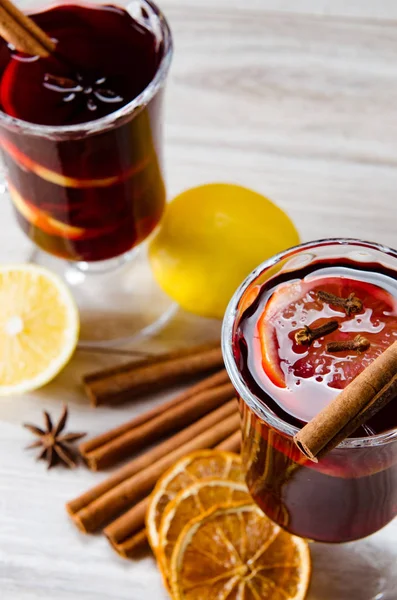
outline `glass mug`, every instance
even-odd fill
[[[48,254],[67,261],[67,274],[62,273],[71,286],[84,283],[90,274],[109,274],[118,266],[125,265],[134,255],[134,251],[150,234],[158,224],[164,211],[166,198],[162,161],[162,136],[164,87],[172,58],[172,37],[168,24],[160,10],[149,0],[121,0],[114,3],[131,14],[138,27],[147,29],[153,36],[158,57],[154,74],[147,86],[132,100],[120,108],[114,103],[115,110],[95,120],[71,125],[40,125],[25,121],[0,111],[0,141],[8,189],[19,225],[36,246]],[[77,74],[76,81],[67,80],[66,84],[50,77],[49,82],[65,103],[76,93],[87,94],[88,102],[96,102],[96,94],[102,94],[107,102],[113,102],[115,93],[106,89],[101,77],[92,89],[79,82]],[[108,304],[114,301],[115,277],[106,286],[106,278],[88,284],[91,300],[107,294],[107,288],[112,288],[113,295]],[[49,8],[29,1],[22,6],[32,15]],[[72,3],[82,7],[108,5],[108,2]],[[7,49],[3,43],[0,53],[0,64]],[[109,11],[106,18],[110,27],[114,15]],[[45,24],[45,18],[40,15],[39,24]],[[125,285],[125,276],[123,284],[131,292],[131,284]]]
[[[237,361],[235,333],[243,314],[255,300],[262,286],[271,286],[278,280],[285,282],[298,278],[301,270],[309,272],[312,264],[327,266],[328,260],[349,261],[350,267],[360,273],[369,267],[377,273],[387,273],[397,298],[397,252],[379,245],[353,240],[326,240],[307,243],[288,250],[268,260],[252,272],[236,292],[229,305],[224,318],[222,341],[225,364],[240,401],[243,443],[242,452],[247,484],[253,499],[272,520],[293,534],[312,540],[323,542],[346,542],[363,538],[381,529],[397,515],[397,428],[370,437],[346,439],[316,464],[304,458],[292,440],[298,429],[274,412],[266,401],[265,393],[262,397],[249,389]]]

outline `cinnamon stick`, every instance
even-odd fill
[[[47,35],[44,31],[37,26],[33,20],[23,13],[9,0],[1,0],[0,7],[0,34],[5,40],[19,51],[35,56],[45,57],[55,51],[55,44]]]
[[[237,411],[237,403],[235,399],[227,403],[220,408],[207,415],[192,425],[138,457],[119,469],[112,475],[74,500],[73,500],[66,505],[67,510],[71,516],[88,506],[98,498],[124,481],[163,457],[167,454],[213,426],[221,420],[233,414]]]
[[[190,387],[170,400],[159,405],[135,417],[131,420],[119,426],[86,441],[79,446],[80,453],[85,457],[94,450],[107,444],[113,440],[158,416],[173,407],[183,402],[193,396],[201,392],[223,384],[229,382],[229,378],[225,369],[224,369],[204,379],[198,383]]]
[[[220,345],[217,343],[161,355],[147,360],[124,364],[118,367],[90,374],[83,378],[84,387],[93,405],[97,406],[105,403],[112,404],[124,402],[144,393],[150,393],[174,384],[181,383],[197,375],[221,369],[224,365]]]
[[[141,553],[149,548],[149,546],[146,528],[144,528],[132,536],[127,540],[120,544],[110,542],[115,551],[122,557],[127,559],[130,558],[135,558]]]
[[[239,417],[237,414],[229,417],[198,436],[189,442],[178,448],[147,468],[128,479],[108,492],[103,496],[75,515],[75,521],[83,530],[94,531],[98,529],[139,500],[152,489],[159,478],[176,460],[195,450],[211,447],[235,431],[239,422]]]
[[[222,442],[216,447],[217,449],[231,452],[240,453],[241,447],[242,438],[240,429],[238,430]]]
[[[338,445],[343,440],[350,435],[391,400],[396,397],[395,383],[397,372],[397,340],[356,377],[349,384],[329,405],[301,429],[294,438],[295,443],[306,457],[315,462],[322,456]]]
[[[339,432],[321,451],[320,456],[323,456],[356,431],[359,427],[365,423],[387,405],[391,401],[397,399],[397,373],[383,389],[377,394],[374,397],[364,409],[343,428]]]
[[[89,373],[83,377],[83,381],[87,380],[90,382],[99,381],[108,377],[133,370],[137,368],[153,365],[187,356],[192,355],[219,347],[220,346],[219,342],[212,342],[214,343],[202,344],[186,348],[183,348],[158,354],[146,354],[136,359],[110,367]]]
[[[66,508],[71,515],[76,525],[84,532],[92,532],[98,529],[116,517],[119,513],[128,508],[150,491],[161,474],[179,458],[192,451],[213,446],[224,439],[239,427],[239,416],[237,410],[237,402],[232,400],[220,408],[207,415],[194,424],[132,461],[109,478],[81,496],[67,504]]]
[[[173,407],[147,422],[123,434],[119,437],[85,455],[89,467],[93,470],[106,468],[125,458],[138,449],[146,446],[167,434],[190,424],[227,401],[232,399],[235,390],[230,382],[204,391]]]
[[[149,496],[139,502],[120,517],[111,523],[104,529],[104,533],[113,547],[120,553],[123,553],[130,545],[137,532],[141,530],[145,525],[145,520],[149,502]],[[234,447],[241,442],[241,432],[238,430],[219,444],[216,445],[216,449],[229,450],[230,447]]]
[[[113,465],[117,462],[130,456],[133,452],[146,446],[172,432],[185,427],[226,402],[232,399],[234,394],[234,389],[232,383],[225,383],[216,387],[210,388],[190,397],[183,394],[182,399],[178,398],[176,403],[156,416],[138,426],[126,431],[117,437],[113,437],[106,443],[87,452],[83,443],[80,447],[80,451],[90,469],[97,471]]]
[[[145,524],[146,515],[149,504],[149,500],[150,496],[147,496],[118,518],[109,524],[103,531],[106,536],[112,545],[120,544],[131,539]]]

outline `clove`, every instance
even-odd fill
[[[364,352],[369,349],[370,345],[370,341],[359,333],[354,339],[343,341],[335,341],[327,343],[326,350],[331,353],[336,353],[344,351],[349,351]]]
[[[315,340],[331,333],[338,329],[339,324],[337,320],[332,320],[316,328],[312,328],[308,326],[304,326],[304,328],[299,330],[295,333],[295,340],[298,345],[305,345],[310,346],[314,340]]]
[[[318,291],[317,294],[318,298],[328,304],[336,306],[341,306],[345,311],[347,316],[353,313],[357,313],[363,310],[363,304],[361,300],[352,292],[347,298],[343,298],[327,292],[323,291]]]

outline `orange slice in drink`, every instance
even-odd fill
[[[83,228],[72,226],[61,222],[55,219],[23,198],[15,188],[10,183],[8,187],[11,198],[16,208],[28,222],[50,235],[62,237],[75,240],[83,238],[86,230]]]
[[[170,501],[183,489],[196,482],[205,478],[213,477],[243,482],[244,477],[239,456],[233,453],[219,450],[202,450],[190,454],[181,459],[160,478],[151,495],[146,517],[146,524],[149,541],[155,554],[159,544],[159,531],[162,517],[165,509]]]
[[[179,536],[172,555],[170,573],[173,600],[304,600],[310,581],[311,565],[309,548],[306,541],[286,533],[262,514],[259,508],[251,503],[236,503],[231,505],[214,508],[189,522]]]
[[[102,178],[96,178],[84,179],[72,177],[54,171],[45,166],[38,163],[21,151],[13,144],[8,140],[3,137],[0,140],[2,148],[13,158],[18,165],[24,169],[32,172],[43,179],[53,184],[64,187],[81,189],[100,188],[108,187],[119,184],[144,170],[154,158],[150,154],[138,162],[134,164],[124,171],[116,175],[112,175]]]
[[[21,195],[9,182],[8,188],[11,198],[16,208],[28,222],[44,232],[52,236],[56,236],[71,240],[75,240],[90,239],[104,235],[114,230],[116,226],[112,224],[100,228],[92,229],[77,227],[62,222],[52,217],[46,212],[38,208],[21,196]]]
[[[261,349],[262,363],[266,373],[272,382],[279,387],[286,387],[285,378],[284,374],[281,368],[278,353],[279,346],[277,338],[277,333],[274,324],[280,317],[283,317],[285,311],[304,296],[304,292],[301,283],[295,283],[282,286],[275,290],[268,302],[264,311],[258,321],[258,327]]]
[[[216,506],[243,501],[247,503],[251,501],[246,485],[240,482],[212,478],[197,482],[180,491],[177,495],[168,505],[161,520],[159,535],[159,544],[157,550],[157,558],[162,572],[165,579],[169,580],[169,568],[172,555],[175,545],[181,532],[187,523],[201,514]]]
[[[262,367],[269,378],[277,387],[287,387],[286,376],[291,377],[295,380],[312,378],[319,380],[326,378],[327,386],[341,390],[370,363],[389,346],[397,329],[397,302],[390,293],[375,284],[345,277],[324,277],[280,286],[272,295],[258,321],[258,333],[260,338]],[[309,346],[299,346],[294,339],[295,333],[306,325],[315,328],[331,320],[338,321],[338,329],[331,334],[321,338]],[[341,341],[354,338],[357,333],[364,335],[370,341],[370,347],[363,355],[346,351],[335,354],[327,351],[327,342],[336,340]],[[341,306],[329,304],[320,299],[317,294],[320,290],[344,299],[353,293],[363,302],[363,308],[359,313],[347,315]]]

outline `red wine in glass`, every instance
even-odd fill
[[[0,44],[0,108],[5,114],[18,120],[0,124],[0,138],[10,192],[20,226],[38,246],[51,254],[74,261],[100,261],[119,256],[129,251],[145,239],[159,222],[165,206],[165,191],[160,162],[162,87],[146,101],[144,95],[155,79],[164,56],[164,46],[149,26],[149,16],[142,7],[138,21],[123,9],[115,6],[77,5],[63,4],[30,16],[56,43],[56,53],[46,58],[30,57],[10,49],[3,40]],[[128,112],[128,104],[139,98],[135,112]],[[37,125],[37,131],[31,127],[22,133],[24,122]]]
[[[293,444],[291,427],[300,428],[320,411],[360,372],[397,338],[397,272],[380,263],[356,262],[343,257],[343,247],[339,258],[313,261],[301,268],[282,271],[260,285],[254,280],[241,300],[231,339],[233,361],[246,389],[240,393],[243,422],[243,445],[248,487],[253,498],[270,518],[292,533],[313,540],[325,542],[343,542],[360,539],[379,530],[397,515],[397,398],[352,435],[347,446],[336,448],[316,464],[306,459]],[[328,335],[315,340],[310,346],[297,344],[295,334],[306,326],[316,328],[331,320],[337,321],[339,327]],[[352,293],[363,302],[362,310],[349,315],[339,306],[330,304],[321,299],[320,290],[345,299]],[[365,336],[371,344],[366,352],[359,353],[348,350],[334,353],[327,350],[327,344],[332,341],[343,343],[359,334]],[[247,394],[257,401],[252,405],[245,401]],[[259,410],[261,405],[266,409],[262,416]]]

